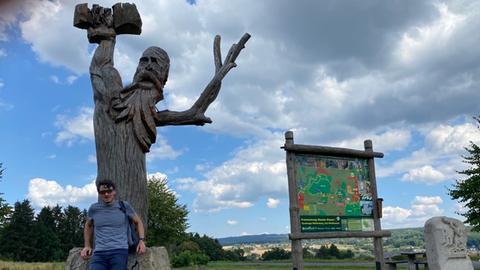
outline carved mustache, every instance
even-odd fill
[[[137,79],[137,80],[140,84],[142,80],[146,80],[151,82],[155,85],[158,90],[161,90],[163,87],[163,83],[158,79],[158,75],[153,71],[142,70],[136,75]]]

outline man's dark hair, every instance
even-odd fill
[[[100,180],[97,184],[97,191],[100,191],[100,186],[106,186],[107,188],[111,188],[111,189],[115,190],[115,185],[113,181],[108,179],[102,179],[104,180]]]

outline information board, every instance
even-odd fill
[[[368,160],[360,158],[345,158],[322,156],[306,154],[295,154],[295,174],[301,232],[349,231],[374,231],[373,212],[373,203],[371,187],[369,176]]]

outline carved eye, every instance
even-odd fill
[[[152,57],[150,59],[151,63],[155,63],[156,64],[157,63],[157,59]]]
[[[148,63],[148,58],[146,57],[141,57],[140,59],[140,63],[144,64]]]

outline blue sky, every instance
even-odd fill
[[[480,82],[480,3],[473,1],[296,1],[294,6],[291,1],[197,1],[194,5],[182,0],[146,0],[136,3],[144,21],[142,36],[118,36],[115,62],[125,84],[130,82],[142,51],[152,44],[164,48],[171,57],[171,71],[165,89],[166,99],[157,105],[158,109],[183,110],[190,106],[210,79],[214,70],[212,48],[214,35],[221,34],[223,53],[247,31],[252,36],[237,61],[238,66],[227,75],[218,98],[206,112],[214,124],[202,127],[158,127],[158,138],[146,160],[149,174],[168,178],[169,186],[189,209],[190,230],[218,237],[248,234],[289,232],[287,184],[283,132],[293,129],[296,143],[336,146],[363,149],[364,139],[372,139],[375,151],[384,152],[385,158],[376,160],[378,194],[384,199],[382,224],[384,228],[421,226],[429,217],[443,215],[459,218],[454,212],[466,210],[448,197],[447,190],[460,176],[455,172],[465,167],[460,158],[469,141],[479,142],[480,133],[471,117],[479,114]],[[69,204],[84,208],[95,200],[94,182],[96,170],[92,120],[93,100],[88,71],[93,46],[88,44],[85,32],[72,26],[73,8],[79,1],[22,0],[0,2],[0,160],[6,169],[0,188],[9,203],[28,198],[38,210],[44,205]],[[102,6],[111,6],[115,1],[102,1]]]

